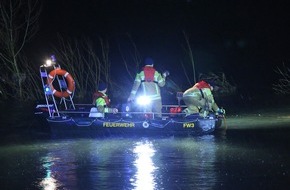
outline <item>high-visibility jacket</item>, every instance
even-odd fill
[[[154,66],[147,66],[149,65],[145,66],[141,72],[136,75],[134,83],[129,98],[134,99],[135,96],[138,91],[140,84],[144,95],[148,96],[151,100],[154,100],[161,99],[160,88],[161,86],[162,88],[165,84],[165,78],[157,71],[152,67]]]
[[[201,81],[197,83],[192,87],[186,90],[183,94],[183,98],[186,99],[184,98],[189,99],[187,98],[193,99],[200,102],[203,105],[197,105],[202,107],[203,108],[204,108],[208,106],[208,108],[206,108],[215,111],[216,111],[219,109],[216,103],[215,102],[211,89],[210,85],[204,81]]]
[[[109,106],[110,104],[110,100],[107,95],[99,91],[98,91],[94,93],[93,96],[93,102],[96,103],[96,106],[100,105],[105,106]]]
[[[98,91],[98,92],[94,94],[95,99],[95,103],[97,108],[100,113],[113,113],[113,109],[115,108],[111,108],[109,107],[110,105],[110,100],[108,96],[104,93]]]

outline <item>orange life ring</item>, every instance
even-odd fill
[[[62,69],[58,68],[57,68],[53,70],[49,73],[47,80],[47,84],[49,85],[53,95],[60,98],[65,97],[69,97],[73,92],[75,88],[75,85],[74,80],[70,74],[66,71]],[[64,76],[66,80],[67,83],[67,87],[66,91],[59,91],[55,90],[55,89],[52,83],[56,75]]]

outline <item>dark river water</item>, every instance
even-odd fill
[[[43,189],[47,190],[62,189],[72,190],[76,189],[104,189],[129,190],[134,189],[147,190],[216,189],[289,189],[290,183],[290,122],[280,122],[283,118],[277,119],[277,115],[269,115],[264,117],[260,115],[246,116],[231,116],[227,119],[226,130],[217,134],[195,137],[136,137],[54,138],[50,135],[47,126],[43,126],[33,117],[33,109],[16,105],[4,106],[1,109],[0,180],[1,189]]]

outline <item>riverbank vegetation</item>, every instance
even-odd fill
[[[74,78],[76,89],[74,96],[77,100],[83,100],[90,101],[92,93],[94,92],[101,81],[105,82],[109,84],[109,92],[113,97],[126,99],[134,80],[135,75],[141,68],[145,53],[140,51],[133,38],[128,33],[125,49],[122,43],[117,44],[106,37],[99,37],[96,41],[88,37],[76,38],[59,35],[58,41],[51,45],[51,49],[61,67],[69,72]],[[37,32],[39,17],[41,13],[41,3],[37,0],[2,0],[0,3],[0,25],[1,29],[0,38],[0,68],[2,72],[0,74],[0,100],[5,101],[8,99],[17,99],[23,101],[31,101],[38,100],[43,98],[43,90],[39,74],[39,65],[35,65],[32,58],[27,58],[27,45],[33,38]],[[194,49],[190,38],[184,30],[181,45],[183,52],[178,59],[179,61],[172,69],[170,77],[168,77],[165,90],[169,93],[173,94],[179,91],[182,91],[191,86],[201,78],[206,78],[215,81],[221,87],[216,97],[222,97],[235,94],[238,88],[233,81],[228,81],[227,74],[222,71],[210,70],[202,72],[196,67]],[[278,69],[278,73],[282,78],[273,86],[273,90],[278,93],[289,93],[289,69],[286,65],[284,69]],[[184,73],[174,75],[175,67],[180,67]],[[180,81],[182,77],[183,82]]]
[[[0,80],[0,95],[1,99],[6,99],[15,98],[25,100],[29,98],[32,93],[34,98],[38,98],[39,94],[36,81],[36,74],[31,62],[27,57],[25,53],[26,44],[34,37],[38,30],[38,22],[41,11],[41,3],[37,0],[29,0],[25,1],[19,0],[12,1],[8,0],[2,0],[0,3],[0,41],[0,67],[1,71]]]
[[[279,79],[273,84],[273,90],[278,94],[289,95],[290,93],[290,68],[283,64],[283,66],[276,69],[276,73],[279,75]]]

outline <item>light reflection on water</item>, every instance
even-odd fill
[[[141,189],[152,190],[156,187],[156,182],[153,175],[155,170],[159,168],[155,166],[153,161],[152,158],[154,156],[155,152],[156,151],[152,142],[147,140],[148,141],[141,142],[137,142],[135,147],[133,151],[136,155],[136,159],[134,163],[134,164],[137,169],[137,171],[135,175],[136,181],[133,178],[129,181],[132,181],[132,185],[136,187],[134,189],[138,190]]]
[[[5,181],[5,187],[11,187],[11,189],[28,188],[33,188],[49,190],[58,189],[153,189],[167,189],[172,187],[181,188],[192,186],[204,186],[209,188],[214,185],[216,176],[213,166],[215,158],[215,144],[213,140],[213,135],[206,138],[193,139],[195,138],[176,139],[172,138],[156,139],[142,138],[144,139],[122,139],[77,139],[40,142],[35,142],[31,144],[13,145],[2,146],[0,150],[0,159],[1,163],[10,163],[5,165],[0,174],[0,180],[9,179],[9,181]],[[12,172],[13,170],[13,175],[5,175]]]
[[[235,117],[231,120],[227,120],[228,130],[224,139],[212,135],[200,137],[180,138],[119,138],[97,139],[52,139],[35,141],[21,137],[30,131],[29,129],[34,127],[33,116],[30,111],[25,111],[21,106],[15,114],[12,105],[7,106],[0,106],[4,114],[0,114],[1,120],[1,127],[6,126],[10,135],[2,134],[0,148],[0,161],[1,165],[0,176],[1,189],[43,189],[47,190],[62,189],[66,190],[83,189],[122,189],[126,190],[137,189],[156,189],[160,190],[177,189],[288,189],[290,177],[290,157],[289,146],[290,142],[289,115],[282,117],[277,113],[278,117],[272,115],[248,117]],[[7,116],[9,112],[13,118]]]
[[[256,186],[255,179],[261,180],[260,188],[267,187],[269,178],[280,184],[287,183],[285,179],[289,176],[289,153],[281,151],[274,146],[267,146],[268,150],[256,143],[251,146],[247,144],[230,142],[226,139],[219,139],[211,134],[207,136],[186,138],[119,138],[97,139],[76,139],[39,141],[21,144],[0,145],[0,162],[2,166],[0,173],[0,183],[3,189],[42,189],[46,190],[63,189],[144,189],[148,190],[179,189],[230,189],[237,186],[247,189]]]
[[[90,189],[109,189],[113,188],[134,189],[144,189],[148,190],[159,189],[167,189],[174,185],[178,190],[187,187],[201,187],[208,189],[215,185],[216,177],[214,168],[215,154],[215,145],[213,141],[213,136],[206,136],[206,137],[195,139],[183,139],[179,140],[173,139],[135,139],[87,140],[60,142],[56,145],[48,147],[48,154],[40,158],[43,168],[46,172],[45,178],[38,185],[44,189],[54,189],[58,188],[67,189],[83,188]]]
[[[43,163],[42,167],[45,169],[46,173],[46,175],[40,183],[40,186],[45,190],[52,190],[57,189],[57,181],[52,174],[51,168],[52,166],[54,161],[52,157],[44,157],[42,163]]]

